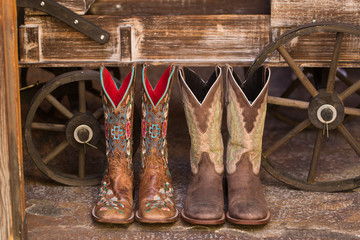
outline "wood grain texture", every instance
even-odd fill
[[[24,203],[24,183],[22,167],[21,125],[20,114],[20,105],[18,67],[16,12],[16,0],[0,0],[0,110],[0,184],[0,239],[21,239],[25,208]]]
[[[313,0],[272,0],[271,5],[271,27],[274,28],[292,27],[297,26],[315,21],[318,22],[331,22],[348,23],[358,25],[360,25],[360,2],[357,0],[339,0],[335,1]]]
[[[270,14],[270,0],[254,0],[250,1],[246,0],[225,0],[221,1],[217,0],[97,0],[91,7],[89,11],[90,14],[99,15],[133,16],[164,15],[212,15],[235,14]]]
[[[55,0],[55,1],[74,12],[80,15],[84,15],[89,9],[94,2],[96,0]],[[27,8],[25,10],[25,15],[46,15],[46,13],[33,9]]]
[[[29,61],[39,61],[39,27],[37,26],[25,26],[23,25],[19,27],[19,46],[20,56],[23,56],[27,58],[25,59],[20,58],[20,61],[28,62]]]
[[[81,62],[88,61],[124,62],[128,61],[139,62],[147,61],[152,62],[243,62],[250,63],[258,53],[269,41],[269,16],[264,15],[187,15],[185,16],[157,16],[122,18],[111,16],[84,16],[89,20],[102,27],[111,34],[110,41],[104,45],[100,45],[53,18],[46,16],[30,16],[25,18],[25,26],[31,26],[38,25],[41,29],[39,40],[39,50],[40,62]],[[120,41],[126,41],[122,37],[125,33],[120,29],[131,29],[131,33],[126,33],[131,40],[131,50],[121,49]],[[132,58],[121,58],[121,51]],[[32,58],[22,55],[21,60],[31,59]],[[30,47],[22,46],[25,50]],[[26,50],[21,52],[26,55]]]
[[[332,33],[319,33],[297,37],[285,44],[285,47],[295,61],[302,66],[315,67],[330,67],[336,36],[336,32]],[[350,34],[345,34],[340,51],[339,66],[344,67],[358,67],[360,63],[360,37]],[[284,64],[284,60],[276,51],[274,55],[275,57],[270,60],[273,63],[279,62]],[[290,28],[279,28],[279,34],[283,34],[292,29]]]

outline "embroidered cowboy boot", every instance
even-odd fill
[[[260,180],[259,173],[261,162],[262,140],[266,111],[266,103],[270,75],[270,71],[262,68],[258,69],[251,78],[242,83],[231,67],[228,67],[227,72],[226,104],[227,112],[227,126],[229,134],[229,138],[227,146],[226,169],[226,176],[228,187],[228,201],[229,199],[228,211],[226,215],[228,221],[235,224],[252,225],[259,225],[267,223],[270,219],[270,213],[267,207]]]
[[[223,173],[224,169],[223,162],[223,142],[221,132],[221,128],[223,104],[223,83],[221,69],[220,67],[216,67],[214,72],[206,82],[193,71],[187,68],[179,69],[179,83],[183,99],[184,108],[191,140],[190,161],[192,176],[188,188],[183,210],[181,211],[181,215],[184,220],[193,224],[214,225],[224,223],[225,219],[224,207],[223,178]]]
[[[169,104],[173,75],[175,67],[173,66],[168,67],[156,85],[155,89],[153,89],[147,77],[147,66],[144,64],[142,76],[143,89],[142,104],[142,126],[141,149],[141,168],[139,192],[139,208],[136,214],[136,220],[145,223],[164,223],[175,222],[178,218],[178,211],[175,204],[174,193],[171,177],[168,166],[168,159],[166,135],[167,131]]]
[[[103,93],[103,103],[105,123],[106,149],[106,154],[108,161],[108,166],[101,183],[100,191],[98,195],[97,202],[92,211],[93,218],[98,222],[115,223],[122,224],[134,222],[133,201],[133,178],[132,155],[132,130],[134,102],[135,70],[135,66],[133,66],[131,71],[124,80],[119,89],[105,66],[101,68],[101,81]]]

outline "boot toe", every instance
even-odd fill
[[[255,201],[239,201],[237,202],[231,206],[229,206],[229,216],[235,219],[254,220],[258,220],[263,219],[267,217],[268,211],[266,207],[262,203]]]
[[[152,208],[146,207],[142,207],[140,203],[139,209],[136,214],[136,216],[137,220],[141,222],[152,223],[162,223],[173,222],[177,220],[178,216],[178,212],[175,206],[161,207],[156,207]],[[142,205],[145,206],[147,205]]]
[[[195,219],[206,220],[214,220],[222,218],[224,210],[223,209],[223,205],[220,205],[208,203],[202,203],[196,202],[198,203],[190,204],[186,204],[184,208],[184,213],[187,217]]]
[[[148,212],[146,211],[141,214],[139,212],[139,216],[144,219],[146,219],[152,221],[161,221],[173,218],[176,216],[176,211],[166,211],[156,208]]]
[[[134,216],[133,212],[131,208],[118,209],[114,208],[110,208],[103,206],[95,206],[93,210],[92,214],[95,220],[99,222],[116,223],[129,223],[133,221]]]

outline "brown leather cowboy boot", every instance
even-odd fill
[[[223,104],[223,84],[221,68],[217,66],[210,78],[206,82],[193,71],[187,68],[179,69],[179,84],[183,98],[184,108],[191,140],[190,160],[192,175],[187,191],[184,207],[181,213],[183,219],[188,222],[194,224],[212,225],[221,224],[225,221],[223,189],[223,144],[221,132],[221,128]]]
[[[141,168],[139,192],[139,208],[136,214],[136,220],[145,223],[164,223],[175,222],[178,218],[178,211],[176,208],[170,172],[168,168],[168,159],[166,135],[167,134],[168,116],[169,102],[173,76],[175,68],[174,66],[168,67],[157,84],[154,91],[147,77],[147,66],[144,64],[142,78],[143,87],[142,106],[142,127],[141,150]]]
[[[103,92],[103,104],[105,121],[106,153],[108,161],[108,167],[104,175],[101,183],[100,192],[98,195],[97,202],[92,211],[92,215],[95,220],[100,222],[124,224],[133,222],[134,218],[133,205],[133,179],[132,156],[132,138],[134,99],[135,73],[135,66],[133,66],[131,71],[124,80],[120,88],[117,87],[106,67],[101,67],[101,80]]]
[[[227,72],[226,104],[227,110],[227,124],[229,135],[229,139],[227,147],[226,168],[226,175],[228,187],[228,196],[229,202],[228,211],[226,215],[228,221],[235,224],[252,225],[259,225],[267,223],[270,219],[270,213],[267,207],[261,184],[259,177],[259,173],[261,162],[262,140],[266,111],[266,102],[270,75],[270,71],[262,68],[258,69],[251,78],[242,83],[231,67],[228,67]]]

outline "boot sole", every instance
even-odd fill
[[[196,219],[188,217],[184,214],[184,209],[182,209],[181,214],[182,219],[187,222],[192,224],[201,225],[219,225],[224,223],[225,221],[225,214],[223,211],[223,214],[221,218],[220,219],[210,220]]]
[[[176,208],[176,213],[173,217],[164,219],[149,219],[140,217],[138,211],[136,211],[135,217],[136,221],[143,223],[172,223],[177,221],[179,216],[179,213],[177,209]]]
[[[263,219],[255,220],[237,219],[230,217],[229,212],[226,213],[226,220],[231,223],[239,225],[263,225],[267,224],[270,220],[271,215],[269,210],[268,209],[267,216]]]
[[[126,219],[120,219],[122,220],[116,219],[104,219],[97,216],[96,217],[95,211],[95,207],[93,207],[92,212],[92,216],[94,220],[101,223],[105,223],[120,224],[128,224],[134,222],[134,212],[132,212],[132,214],[130,218]]]

